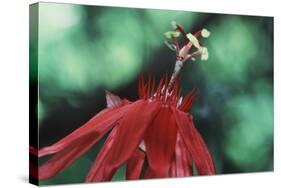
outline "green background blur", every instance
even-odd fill
[[[183,25],[188,32],[194,32],[205,27],[212,32],[210,38],[200,40],[209,48],[209,60],[205,62],[200,62],[200,57],[196,62],[186,63],[180,75],[184,95],[192,88],[198,88],[199,96],[191,111],[196,125],[207,144],[214,159],[218,174],[269,171],[273,171],[273,18],[265,17],[229,15],[146,9],[120,8],[47,3],[39,3],[38,23],[31,22],[31,28],[30,47],[30,59],[31,67],[30,79],[36,81],[36,69],[31,69],[39,61],[39,100],[36,108],[39,120],[39,138],[40,148],[54,143],[79,127],[106,106],[104,92],[105,88],[123,98],[137,100],[137,83],[139,75],[151,73],[159,80],[164,73],[172,74],[175,58],[175,54],[164,45],[163,33],[171,29],[170,22],[174,20]],[[40,181],[40,185],[83,182],[86,175],[105,138],[104,138],[87,153],[57,176],[46,181]],[[124,180],[124,166],[115,175],[114,180]],[[38,24],[38,37],[32,37],[33,28],[36,30]],[[47,159],[40,159],[41,164]]]

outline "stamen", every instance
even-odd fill
[[[185,46],[188,42],[188,39],[186,37],[186,32],[183,27],[179,24],[178,25],[175,21],[173,22],[172,23],[173,28],[179,31],[182,35],[184,42]]]
[[[201,50],[201,60],[208,60],[208,49],[206,47],[202,47]]]
[[[176,46],[174,44],[170,44],[166,39],[164,42],[165,44],[170,50],[175,51],[176,51]]]
[[[195,47],[199,49],[201,47],[198,40],[193,34],[189,33],[186,35],[186,36]]]
[[[180,71],[183,66],[183,61],[181,61],[177,60],[175,66],[174,71],[169,82],[168,89],[169,92],[172,88],[174,84],[175,80],[177,77]]]
[[[176,38],[180,36],[180,32],[176,31],[167,31],[169,32],[165,32],[164,35],[167,39],[169,39]]]
[[[210,32],[206,29],[204,29],[206,28],[202,29],[201,33],[202,37],[207,38],[210,36]]]

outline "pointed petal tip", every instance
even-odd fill
[[[117,107],[122,105],[122,101],[120,97],[116,95],[113,94],[107,90],[105,90],[106,98],[107,107],[109,108],[113,107]]]

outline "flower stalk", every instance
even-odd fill
[[[175,62],[174,70],[169,82],[168,87],[168,91],[171,91],[172,88],[179,74],[179,73],[183,66],[185,62],[197,56],[201,55],[201,60],[207,60],[208,58],[208,51],[206,47],[200,42],[199,42],[197,38],[201,36],[205,38],[207,38],[210,36],[210,32],[206,29],[205,28],[196,32],[194,35],[190,33],[186,34],[186,32],[184,28],[179,24],[172,20],[171,24],[174,30],[175,31],[169,31],[163,34],[168,39],[172,39],[172,44],[165,40],[165,44],[176,53],[176,64]],[[177,39],[180,35],[181,33],[183,40],[184,45],[181,49],[179,46],[178,39]],[[190,53],[192,46],[194,46],[197,50],[197,51]]]

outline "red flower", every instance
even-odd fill
[[[126,179],[139,179],[143,170],[145,171],[144,178],[153,178],[176,177],[189,176],[193,175],[192,164],[194,163],[199,175],[210,175],[215,173],[214,165],[210,154],[205,143],[196,129],[189,111],[195,98],[195,91],[193,90],[183,99],[181,96],[181,90],[178,83],[175,79],[178,73],[175,68],[174,74],[169,82],[167,76],[163,77],[157,87],[155,87],[155,80],[150,77],[146,85],[142,76],[139,82],[139,100],[132,102],[125,99],[123,100],[107,91],[106,93],[107,107],[82,126],[67,136],[51,146],[43,148],[37,151],[33,148],[29,148],[31,152],[41,157],[52,154],[55,155],[41,166],[40,165],[37,179],[42,180],[51,178],[71,164],[88,150],[103,136],[107,133],[110,133],[87,175],[86,182],[103,181],[111,180],[114,174],[121,165],[126,164]],[[189,50],[185,49],[185,53],[181,53],[187,55]],[[146,160],[148,165],[143,165]]]
[[[54,176],[69,165],[83,154],[89,149],[104,135],[109,132],[110,133],[104,145],[93,164],[86,179],[87,182],[110,180],[118,168],[125,163],[127,164],[126,175],[126,179],[139,179],[145,158],[148,160],[148,166],[145,174],[145,178],[155,178],[189,176],[192,175],[192,161],[193,161],[199,174],[204,175],[214,174],[215,171],[212,159],[203,140],[194,126],[191,115],[184,112],[190,109],[195,96],[193,90],[182,100],[181,94],[177,82],[174,86],[172,90],[168,92],[167,76],[159,82],[156,92],[154,88],[154,81],[149,80],[146,86],[142,78],[140,79],[139,90],[139,95],[140,99],[134,102],[130,102],[126,100],[122,100],[118,97],[108,92],[106,94],[107,103],[108,107],[99,113],[80,128],[53,145],[39,150],[38,155],[40,157],[51,154],[56,154],[48,161],[39,168],[38,179],[43,180]]]

